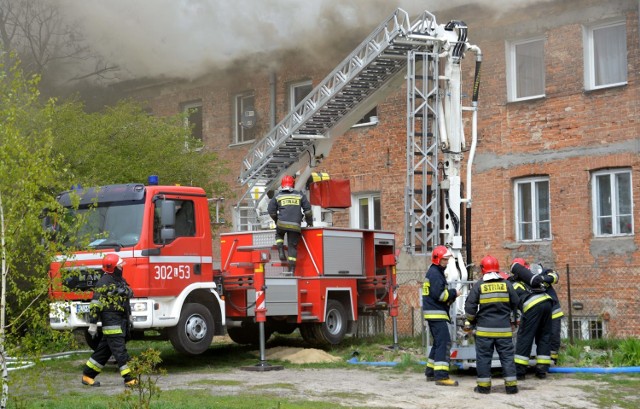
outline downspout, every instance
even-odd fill
[[[276,124],[276,75],[274,70],[269,75],[270,102],[270,114],[269,118],[270,124],[270,129],[275,128]]]

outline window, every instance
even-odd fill
[[[631,171],[627,169],[620,169],[618,170],[612,170],[595,172],[592,178],[593,212],[594,218],[593,223],[595,236],[631,235],[634,231],[633,220],[632,188]]]
[[[181,104],[181,110],[186,113],[185,126],[191,130],[191,136],[201,141],[203,140],[203,122],[202,101],[194,101],[190,102]]]
[[[355,127],[371,125],[374,125],[378,123],[377,108],[377,106],[376,106],[364,115],[357,123],[352,126]]]
[[[254,108],[255,102],[255,98],[253,92],[249,93],[246,93],[235,95],[235,113],[234,111],[235,127],[234,142],[235,144],[251,141],[255,139],[255,131],[256,117]]]
[[[312,83],[309,79],[308,81],[297,82],[290,85],[289,92],[290,111],[293,111],[296,106],[312,91]]]
[[[550,212],[549,179],[544,177],[519,180],[515,184],[515,198],[517,241],[529,241],[551,239]]]
[[[574,340],[582,340],[599,339],[603,338],[606,333],[604,322],[600,317],[573,317],[572,322],[572,327],[571,329]],[[569,328],[563,328],[562,332],[567,339],[569,332]]]
[[[507,78],[508,100],[515,101],[543,97],[545,94],[545,76],[544,53],[544,39],[529,39],[529,40],[511,43],[507,45]]]
[[[175,223],[173,226],[175,230],[175,237],[194,237],[196,232],[195,214],[195,210],[193,201],[186,200],[170,199],[175,201]],[[162,229],[160,217],[161,208],[156,206],[154,214],[154,244],[162,244],[161,235],[161,229]],[[159,201],[155,203],[160,203]]]
[[[381,223],[380,194],[367,194],[354,196],[351,209],[351,224],[353,228],[366,229],[374,229],[378,230],[382,228]]]
[[[626,27],[624,21],[621,21],[584,28],[585,89],[589,90],[613,86],[626,84],[627,80],[627,58]]]

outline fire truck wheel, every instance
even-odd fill
[[[175,350],[181,353],[189,355],[197,355],[206,351],[211,345],[214,333],[214,322],[211,313],[205,306],[195,303],[186,303],[183,306],[178,325],[169,329],[169,338]]]
[[[316,324],[308,323],[304,323],[299,326],[299,330],[302,337],[304,341],[310,344],[316,344],[318,341],[316,334],[315,328]]]
[[[334,345],[340,343],[346,334],[348,327],[347,313],[343,304],[335,300],[328,300],[325,318],[325,322],[320,325],[320,334],[325,342]]]
[[[84,329],[83,333],[84,335],[85,341],[90,348],[95,351],[99,343],[103,336],[103,334],[101,328],[98,328],[98,332],[94,338],[89,334],[87,329]]]

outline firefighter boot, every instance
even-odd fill
[[[506,394],[514,394],[518,393],[518,387],[517,385],[514,385],[510,386],[505,386],[506,392]]]
[[[548,365],[542,364],[538,364],[536,365],[536,369],[535,376],[539,379],[545,379],[547,375],[548,367]]]
[[[284,250],[284,246],[281,244],[277,246],[278,248],[279,258],[281,262],[283,262],[287,261],[287,258]]]
[[[130,377],[124,379],[124,386],[127,388],[132,388],[138,385],[139,383],[137,378]]]
[[[95,379],[90,377],[86,375],[83,375],[82,380],[82,384],[94,387],[98,387],[100,386],[100,382],[95,380]]]
[[[427,382],[431,382],[435,381],[435,374],[433,369],[429,367],[428,366],[425,370],[425,374]]]
[[[292,276],[293,275],[295,274],[296,265],[296,261],[294,260],[289,260],[289,270]]]
[[[435,383],[436,385],[443,386],[458,386],[458,382],[450,378],[446,378],[444,379],[436,380]]]
[[[491,388],[486,386],[478,386],[474,387],[474,392],[481,394],[490,394],[491,390]]]

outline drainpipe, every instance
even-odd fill
[[[270,129],[273,129],[276,125],[276,75],[274,71],[272,71],[269,76],[270,96]]]

